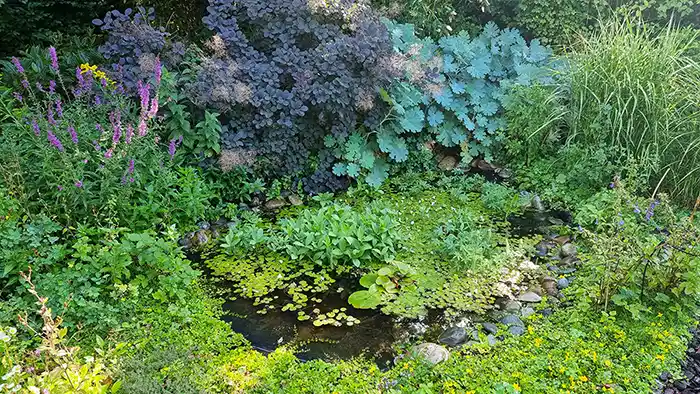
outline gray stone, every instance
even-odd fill
[[[517,312],[521,309],[522,306],[521,303],[515,300],[509,300],[504,306],[504,311],[512,313]]]
[[[557,285],[559,289],[563,289],[567,288],[570,284],[569,280],[566,278],[561,278],[557,281]]]
[[[536,211],[541,212],[545,211],[545,207],[540,198],[537,194],[532,198],[531,203],[531,207]]]
[[[204,222],[200,222],[198,225],[199,228],[203,230],[209,230],[211,226],[209,225],[211,224],[205,221]]]
[[[482,326],[485,331],[490,334],[495,334],[498,332],[498,328],[495,324],[488,322],[484,322],[486,323],[482,323]]]
[[[536,253],[536,255],[542,257],[546,256],[549,252],[548,244],[544,241],[542,241],[535,245]]]
[[[300,206],[304,204],[304,202],[302,198],[294,194],[293,194],[288,197],[288,201],[294,206]]]
[[[557,283],[555,279],[547,276],[541,279],[541,283],[544,290],[547,294],[551,296],[556,295],[558,291],[556,283]]]
[[[535,314],[535,310],[533,308],[529,307],[524,307],[521,312],[522,318],[526,318]]]
[[[507,326],[524,326],[524,324],[520,318],[518,316],[510,314],[503,317],[499,322]]]
[[[438,166],[441,170],[448,171],[452,170],[457,167],[458,162],[457,158],[448,155],[443,158],[439,161]]]
[[[208,231],[204,230],[198,230],[195,235],[194,242],[195,246],[203,246],[209,243],[210,239],[210,235],[209,235]]]
[[[571,243],[563,244],[560,253],[560,255],[563,257],[575,256],[577,251],[577,249],[575,245]]]
[[[430,363],[434,365],[444,361],[448,360],[450,354],[448,350],[444,347],[440,345],[434,343],[426,342],[428,343],[423,343],[414,347],[414,352],[417,356],[421,357]]]
[[[560,261],[560,265],[566,266],[570,266],[574,265],[576,261],[576,257],[574,256],[569,256],[562,258]]]
[[[541,302],[542,298],[541,296],[533,292],[527,292],[525,293],[520,295],[518,298],[519,301],[531,303],[536,303]]]
[[[452,347],[457,346],[465,342],[467,338],[467,332],[464,328],[460,327],[450,327],[441,334],[438,340],[441,343]]]
[[[287,203],[282,199],[273,199],[266,202],[265,201],[264,207],[269,210],[273,210],[281,208],[287,205]]]
[[[546,308],[542,310],[541,309],[541,314],[545,317],[551,316],[553,314],[553,310],[550,308]]]
[[[492,346],[496,344],[497,344],[498,340],[493,336],[495,335],[488,335],[487,338],[486,338],[489,345]]]
[[[520,336],[524,334],[526,332],[525,331],[524,327],[520,326],[512,326],[508,328],[508,332],[513,335],[516,336]]]

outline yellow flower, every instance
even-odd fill
[[[610,367],[612,366],[612,362],[609,360],[605,360],[604,363],[606,367]]]
[[[513,388],[519,392],[521,391],[521,386],[520,388],[519,384],[515,383],[514,385],[513,383]]]
[[[661,361],[664,361],[665,357],[664,355],[660,354],[655,357],[655,358]]]
[[[585,382],[584,383],[588,381],[588,380],[587,376],[580,376],[579,379],[581,382]]]
[[[541,345],[543,341],[542,338],[535,338],[534,342],[535,346],[539,348]]]

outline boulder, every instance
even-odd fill
[[[280,209],[281,208],[287,205],[287,203],[282,199],[271,199],[273,200],[268,200],[264,205],[265,209],[272,210]]]
[[[524,327],[518,326],[512,326],[508,328],[508,332],[511,334],[515,336],[520,336],[524,334],[526,332],[525,331]]]
[[[300,206],[304,204],[304,202],[302,198],[294,194],[293,194],[288,197],[288,199],[289,203],[294,206]]]
[[[560,278],[557,282],[557,286],[559,289],[563,289],[567,288],[570,284],[569,280],[566,278]]]
[[[539,295],[533,292],[527,292],[525,293],[520,295],[518,298],[519,301],[531,303],[537,303],[542,301],[542,297]]]
[[[561,249],[560,254],[562,258],[571,256],[575,256],[577,252],[577,250],[576,246],[572,243],[567,243],[563,245],[562,245]]]
[[[438,167],[442,170],[446,171],[450,171],[457,167],[458,161],[457,157],[452,156],[448,155],[439,160]]]
[[[451,327],[444,331],[439,337],[438,341],[443,344],[453,347],[457,346],[465,342],[467,338],[467,330],[464,328],[454,326],[456,327]]]
[[[539,196],[535,195],[532,199],[531,202],[531,206],[534,210],[538,212],[542,212],[546,210]]]
[[[526,307],[522,309],[521,314],[522,318],[526,318],[530,316],[535,314],[535,310],[533,308],[529,307]]]
[[[524,324],[521,319],[517,316],[512,314],[509,314],[500,319],[500,323],[510,327],[511,326],[524,326]]]
[[[434,365],[449,359],[449,351],[444,347],[440,345],[433,343],[428,342],[415,346],[413,349],[414,353],[418,356],[424,359],[430,363]]]
[[[488,322],[484,322],[486,323],[482,323],[483,330],[490,334],[494,334],[494,335],[498,332],[498,328],[495,324]]]

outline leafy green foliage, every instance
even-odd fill
[[[262,246],[269,242],[270,238],[266,235],[264,229],[260,227],[261,222],[260,218],[252,214],[244,216],[243,221],[230,227],[228,232],[224,238],[224,241],[221,246],[228,255],[240,257],[253,253]]]
[[[283,250],[293,259],[305,259],[322,266],[333,267],[340,265],[366,266],[371,263],[391,260],[395,255],[398,236],[389,210],[378,205],[370,205],[361,212],[346,205],[336,204],[326,204],[317,210],[305,210],[295,219],[286,219],[281,222]]]
[[[395,298],[397,293],[406,290],[410,291],[415,289],[414,281],[412,278],[416,273],[414,269],[407,264],[398,261],[394,261],[391,265],[386,265],[375,272],[366,274],[360,279],[360,283],[366,290],[357,291],[350,295],[348,302],[356,308],[361,309],[371,309],[377,307],[386,298]]]
[[[503,118],[503,102],[511,87],[541,81],[547,74],[545,67],[549,60],[550,50],[534,40],[528,45],[516,30],[500,30],[492,23],[486,25],[481,33],[472,39],[466,32],[441,38],[437,43],[428,38],[418,39],[411,25],[401,25],[387,22],[397,53],[397,61],[405,65],[403,78],[394,82],[389,91],[383,92],[382,97],[390,105],[390,112],[375,132],[365,139],[358,133],[352,135],[345,146],[336,150],[336,155],[341,161],[334,169],[335,174],[356,177],[360,172],[367,174],[366,181],[373,186],[387,178],[387,160],[402,162],[409,156],[406,137],[425,132],[445,148],[459,146],[467,163],[473,157],[484,155],[490,162],[498,144],[502,141],[505,122]],[[388,158],[374,158],[377,150]]]

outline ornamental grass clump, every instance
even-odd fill
[[[615,148],[638,161],[650,176],[649,190],[659,188],[684,201],[693,201],[700,193],[700,66],[698,62],[698,33],[669,27],[657,35],[652,35],[644,25],[628,20],[621,22],[612,22],[605,26],[594,36],[582,39],[579,46],[570,54],[571,66],[561,85],[569,100],[567,117],[570,130],[568,140],[596,146],[605,145]]]
[[[0,104],[5,120],[0,137],[0,168],[4,185],[20,200],[28,213],[44,212],[68,224],[84,222],[99,223],[129,220],[142,220],[145,227],[159,221],[159,211],[170,212],[169,206],[177,196],[176,182],[178,177],[172,165],[175,149],[168,150],[168,141],[161,143],[154,128],[158,128],[158,103],[157,88],[160,72],[156,71],[147,81],[139,81],[140,103],[136,103],[126,92],[121,80],[94,65],[84,64],[75,70],[75,79],[60,74],[59,56],[53,48],[48,53],[52,64],[53,80],[30,83],[21,61],[14,57],[13,62],[23,81],[19,91],[0,94]],[[158,200],[162,207],[152,206],[147,209],[137,209],[142,199]],[[159,198],[146,198],[157,193]]]

